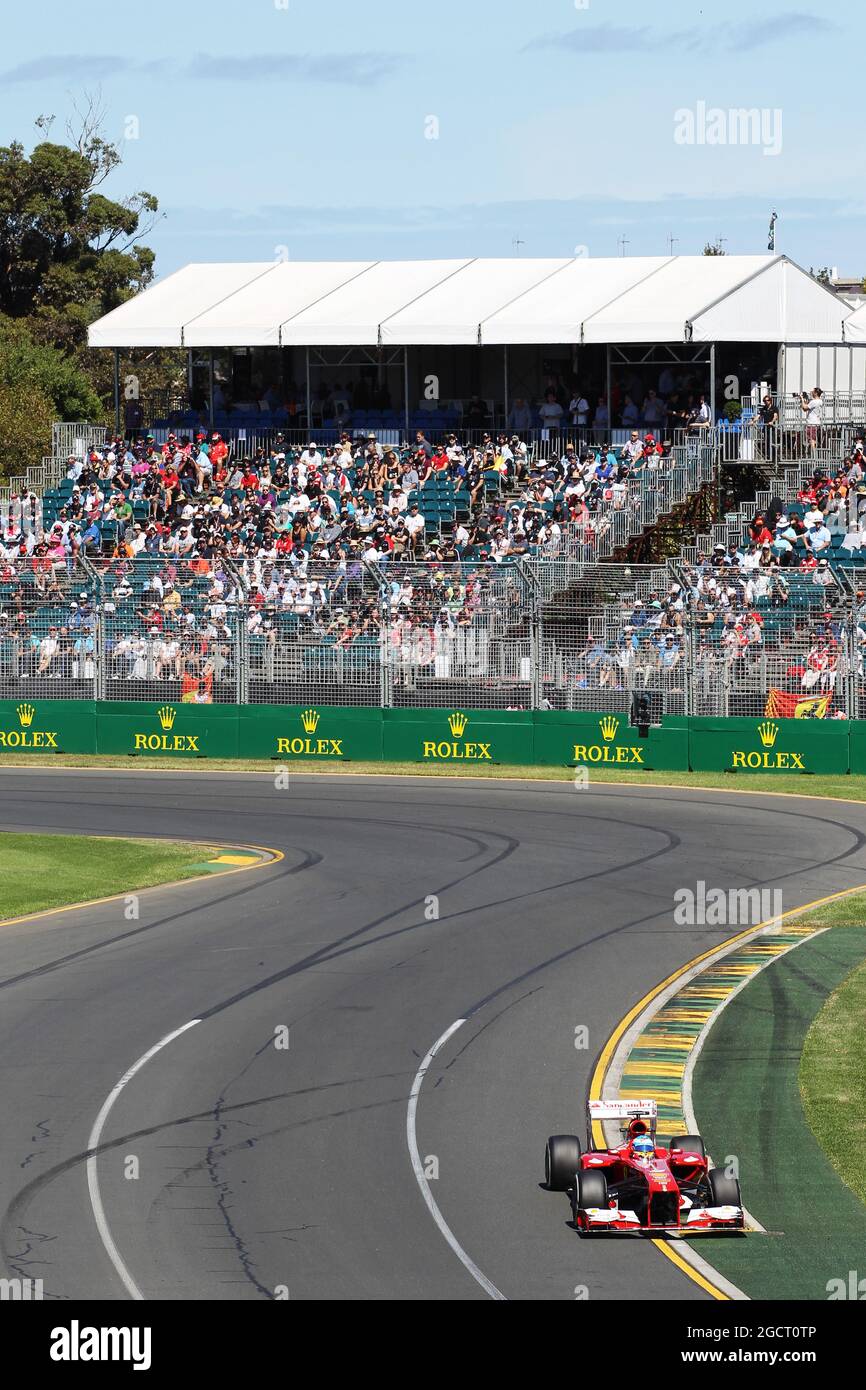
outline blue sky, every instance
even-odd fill
[[[55,137],[85,91],[101,93],[108,135],[124,144],[124,164],[107,190],[116,195],[143,188],[157,194],[164,216],[149,237],[162,276],[190,260],[237,260],[492,256],[617,255],[656,254],[700,252],[705,242],[722,236],[728,252],[765,252],[770,210],[778,211],[777,246],[803,265],[836,265],[842,273],[866,275],[866,214],[862,194],[862,103],[850,55],[863,53],[866,7],[860,4],[727,0],[723,7],[673,0],[654,6],[632,0],[414,0],[152,0],[138,6],[100,0],[42,0],[39,5],[6,7],[0,69],[0,143],[33,141],[36,115],[55,114]],[[709,129],[733,131],[712,114],[743,108],[765,111],[764,143],[718,143]],[[765,154],[772,127],[778,152]],[[677,127],[695,143],[678,142]]]

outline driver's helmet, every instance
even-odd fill
[[[639,1159],[649,1159],[654,1156],[655,1148],[652,1138],[647,1134],[642,1134],[635,1137],[632,1143],[632,1156]]]

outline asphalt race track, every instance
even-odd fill
[[[655,982],[732,931],[675,926],[672,897],[679,885],[782,887],[785,909],[866,881],[866,808],[840,802],[692,791],[451,780],[299,776],[279,792],[268,775],[4,770],[0,771],[0,829],[187,838],[271,847],[286,857],[263,868],[141,894],[139,920],[126,920],[122,900],[0,928],[0,1201],[3,1274],[42,1277],[46,1298],[126,1299],[131,1295],[106,1248],[106,1236],[133,1286],[148,1299],[256,1299],[287,1290],[291,1299],[487,1299],[490,1295],[438,1230],[413,1169],[407,1139],[407,1105],[424,1056],[456,1019],[466,1019],[429,1065],[417,1102],[418,1150],[442,1216],[468,1260],[507,1299],[573,1299],[583,1285],[591,1298],[704,1299],[708,1296],[645,1240],[582,1240],[570,1226],[567,1200],[540,1187],[546,1134],[578,1129],[593,1061],[619,1019]],[[87,1150],[97,1118],[123,1075],[155,1045],[193,1019],[201,1019],[144,1062],[113,1099],[95,1157],[103,1230],[88,1182]],[[589,1050],[575,1050],[575,1027],[589,1028]],[[110,842],[105,845],[106,892],[112,891]],[[279,1028],[290,1028],[288,1050],[273,1045]]]

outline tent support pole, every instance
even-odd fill
[[[115,421],[115,434],[119,435],[121,426],[120,413],[120,350],[115,347],[114,352],[113,377]]]
[[[214,348],[209,348],[208,373],[208,398],[209,428],[211,432],[213,431],[214,419]]]
[[[609,439],[612,440],[613,419],[612,414],[611,381],[611,349],[610,344],[606,344],[606,401],[608,412],[608,427]]]
[[[307,436],[308,440],[312,438],[312,416],[311,409],[312,405],[311,390],[311,381],[310,354],[309,347],[306,347],[305,352],[306,386],[306,406],[307,428]]]
[[[711,438],[715,438],[716,406],[716,345],[714,341],[710,346],[710,434]],[[716,520],[722,521],[723,512],[721,449],[714,443],[716,482]]]
[[[404,346],[403,354],[404,380],[404,419],[406,442],[409,442],[410,420],[409,387],[409,374],[408,347]]]
[[[507,425],[509,414],[509,368],[508,345],[503,346],[503,387],[504,409],[504,421],[503,428],[507,429]]]

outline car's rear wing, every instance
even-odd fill
[[[655,1139],[658,1106],[654,1098],[630,1100],[589,1100],[587,1106],[587,1139],[590,1147],[594,1147],[597,1141],[593,1136],[593,1125],[596,1120],[601,1124],[605,1121],[618,1120],[620,1129],[627,1130],[632,1120],[639,1119],[646,1121],[649,1134]]]

